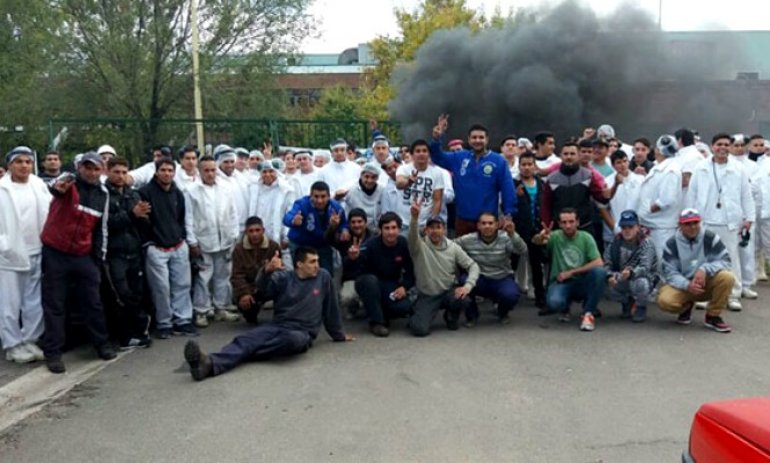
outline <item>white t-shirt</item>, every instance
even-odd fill
[[[675,158],[682,172],[692,174],[694,171],[698,163],[705,159],[703,155],[699,152],[695,146],[691,145],[683,148],[678,151]]]
[[[432,215],[433,201],[433,192],[437,190],[443,191],[445,189],[443,172],[437,167],[433,165],[429,165],[424,171],[417,173],[417,181],[402,191],[402,199],[404,204],[408,207],[419,198],[422,200],[420,215],[418,221],[419,225],[424,225],[427,220]],[[415,168],[412,162],[399,167],[396,173],[397,178],[401,176],[410,177]]]
[[[553,164],[560,163],[561,159],[554,154],[553,154],[548,157],[544,159],[538,159],[536,156],[535,161],[537,168],[541,170],[545,170],[552,166]]]
[[[42,245],[39,232],[42,228],[42,224],[38,224],[38,214],[36,197],[29,182],[23,183],[10,182],[10,191],[13,203],[19,217],[22,234],[28,255],[38,255],[42,250]]]

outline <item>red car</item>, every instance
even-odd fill
[[[688,451],[683,454],[682,462],[689,463],[770,463],[770,397],[764,397],[713,402],[701,406],[694,418],[691,430]]]

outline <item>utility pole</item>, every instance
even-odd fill
[[[662,32],[662,22],[663,4],[663,0],[659,0],[658,20],[658,27]]]
[[[204,140],[202,104],[202,99],[200,89],[199,62],[199,40],[198,17],[198,0],[191,0],[191,18],[192,26],[191,30],[192,34],[192,60],[194,87],[194,111],[196,122],[196,126],[197,144],[199,151],[203,150],[205,145]]]

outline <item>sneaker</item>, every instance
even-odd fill
[[[51,357],[46,359],[46,365],[48,369],[51,373],[58,374],[65,373],[66,369],[64,364],[60,357]]]
[[[728,307],[727,305],[728,310],[737,312],[742,310],[742,306],[739,300],[729,300],[728,303]]]
[[[474,328],[477,324],[477,319],[467,319],[463,324],[464,327],[469,328]]]
[[[453,331],[459,329],[459,322],[458,318],[452,317],[450,315],[449,310],[445,310],[444,313],[444,318],[447,328],[448,329]],[[466,321],[466,327],[467,325],[468,321],[467,323]],[[475,321],[474,319],[474,323],[475,325]]]
[[[622,319],[630,319],[632,316],[632,305],[629,303],[623,303],[622,305],[622,309],[620,317]]]
[[[35,361],[36,359],[35,355],[28,351],[22,343],[12,348],[6,350],[6,359],[9,361],[21,364],[30,363]]]
[[[156,331],[156,338],[159,339],[163,340],[168,339],[172,337],[172,329],[170,328],[158,328]]]
[[[42,350],[33,342],[28,342],[24,344],[25,349],[33,355],[34,355],[35,359],[40,361],[45,360],[45,356]]]
[[[595,318],[593,314],[589,312],[590,313],[586,313],[582,316],[580,328],[581,331],[595,331]]]
[[[174,326],[172,331],[173,335],[181,336],[196,337],[200,335],[192,323],[185,323],[185,324]]]
[[[561,312],[558,317],[558,321],[561,323],[570,323],[572,319],[570,311],[565,311],[567,312]]]
[[[214,320],[218,321],[227,322],[236,322],[240,320],[240,316],[236,313],[226,310],[216,310],[215,313]]]
[[[760,281],[764,282],[768,281],[768,275],[765,273],[761,273],[757,276],[757,280]]]
[[[632,322],[635,323],[641,323],[645,321],[646,319],[646,306],[635,306],[635,310],[633,312]]]
[[[705,318],[704,325],[705,327],[713,330],[718,332],[725,333],[731,332],[731,327],[725,322],[724,322],[720,316],[708,316],[708,314]]]
[[[386,337],[390,334],[388,328],[381,324],[373,324],[370,328],[371,333],[378,337]]]
[[[147,348],[151,346],[152,342],[151,338],[147,335],[136,338],[132,338],[128,340],[125,344],[121,344],[120,349],[122,351],[124,351],[141,348]]]
[[[749,288],[743,288],[742,291],[741,297],[745,299],[749,299],[753,300],[758,298],[758,293],[754,291]]]
[[[507,315],[503,316],[498,318],[498,323],[502,325],[507,325],[511,323],[511,320],[509,316]]]
[[[207,313],[203,312],[201,313],[196,313],[194,317],[194,322],[195,326],[200,328],[204,328],[209,326],[209,323]]]
[[[691,303],[687,303],[684,310],[680,313],[676,321],[679,325],[687,325],[691,324],[691,320],[693,304]]]
[[[109,343],[105,343],[100,346],[96,347],[97,356],[103,360],[111,360],[116,358],[117,354],[113,346]]]
[[[211,361],[208,355],[201,350],[198,344],[194,341],[188,341],[185,346],[184,351],[184,357],[190,367],[190,373],[194,380],[200,381],[212,375],[213,370]]]
[[[707,307],[708,303],[706,302],[697,302],[694,304],[694,308],[697,310],[705,310]]]

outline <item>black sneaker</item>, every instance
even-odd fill
[[[200,381],[212,375],[212,365],[208,355],[203,352],[195,341],[190,340],[186,344],[184,350],[184,357],[190,367],[190,373],[194,380]]]
[[[147,348],[151,346],[152,342],[151,337],[144,335],[143,336],[132,338],[125,343],[120,346],[120,351],[125,351],[134,349]]]
[[[452,317],[449,310],[445,310],[444,313],[444,318],[447,328],[448,329],[453,331],[459,329],[459,318],[455,317]],[[474,326],[475,324],[475,319],[474,321]]]
[[[378,337],[386,337],[390,334],[388,328],[381,324],[373,324],[370,328],[371,333]]]
[[[60,374],[65,373],[66,369],[61,357],[47,357],[45,360],[48,370],[52,373],[56,374]]]
[[[710,316],[706,315],[704,323],[704,326],[708,328],[718,332],[725,333],[731,332],[731,327],[727,323],[722,320],[720,316]]]
[[[687,325],[691,324],[692,309],[693,305],[692,303],[685,304],[686,309],[682,312],[679,315],[676,322],[681,325]]]
[[[195,337],[199,336],[198,330],[194,327],[192,323],[181,324],[183,325],[174,326],[172,331],[174,335],[180,336]]]
[[[172,329],[170,328],[158,328],[155,335],[157,339],[159,339],[163,340],[168,339],[172,337]]]
[[[96,348],[97,356],[103,360],[110,360],[115,359],[117,355],[113,346],[109,342],[102,345],[97,347]]]

